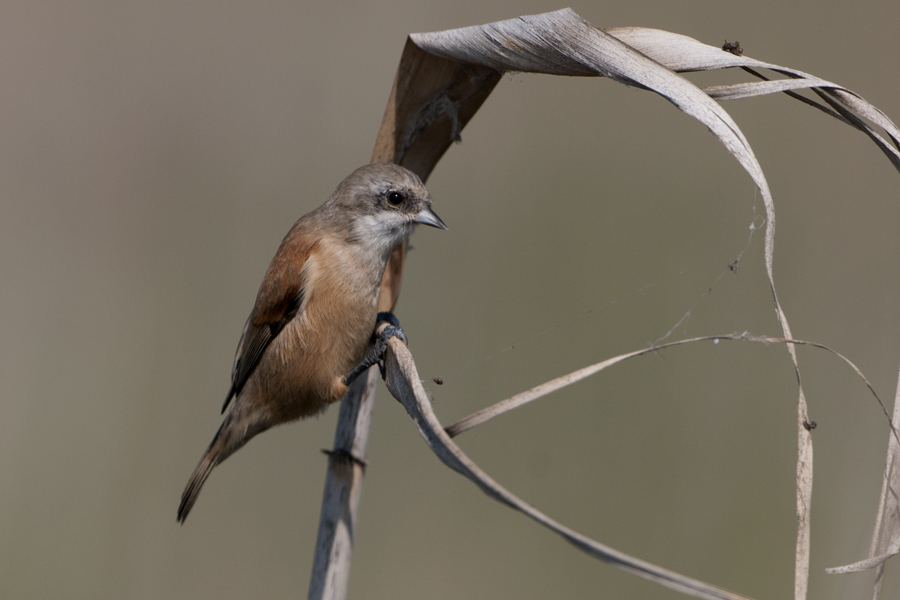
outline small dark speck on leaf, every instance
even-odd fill
[[[737,56],[741,56],[743,54],[743,50],[740,45],[741,44],[737,41],[729,43],[727,39],[722,47],[723,51],[729,52]]]
[[[739,262],[740,261],[736,259],[731,264],[730,263],[728,268],[733,272],[736,272],[738,267]]]
[[[438,385],[442,385],[443,383],[443,379],[440,377],[433,377],[432,379],[434,383]]]

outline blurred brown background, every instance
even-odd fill
[[[219,2],[53,2],[9,0],[0,5],[0,511],[0,598],[136,599],[298,598],[306,596],[326,460],[338,411],[264,434],[216,470],[184,528],[174,522],[181,489],[219,423],[235,345],[268,261],[293,220],[322,202],[343,177],[369,158],[406,34],[484,23],[563,7],[543,2],[395,1],[385,3]],[[570,370],[652,343],[692,311],[674,337],[736,332],[779,335],[762,265],[762,231],[756,233],[735,274],[726,269],[748,243],[750,222],[764,210],[748,176],[703,127],[655,95],[602,80],[507,75],[433,173],[428,185],[450,232],[422,231],[415,235],[398,312],[445,423]],[[724,343],[693,346],[635,360],[461,436],[460,445],[501,483],[566,524],[630,554],[758,598],[788,598],[793,586],[796,382],[784,347]],[[900,360],[899,175],[865,136],[782,95],[726,104],[750,140],[769,178],[778,211],[775,280],[796,337],[829,344],[858,363],[890,406]],[[434,459],[400,406],[382,391],[376,409],[350,591],[351,598],[675,598],[679,595],[601,564],[489,498]],[[749,56],[801,69],[858,91],[896,120],[900,117],[896,35],[900,4],[881,0],[728,3],[652,1],[570,4],[598,27],[633,25],[669,29],[714,45],[738,39]],[[825,352],[799,350],[816,431],[811,598],[866,597],[872,575],[827,576],[823,569],[861,559],[868,550],[888,431],[878,406],[848,369]],[[694,76],[705,84],[743,79],[731,74]],[[883,597],[900,595],[895,564]]]

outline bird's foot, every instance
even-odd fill
[[[372,340],[373,346],[363,361],[344,377],[344,382],[347,386],[371,366],[378,364],[383,380],[385,376],[385,370],[383,358],[389,339],[397,336],[404,344],[408,345],[408,340],[404,330],[400,328],[398,319],[390,312],[380,312],[377,316],[375,331],[373,331]],[[378,328],[383,323],[388,323],[381,333],[376,335]]]

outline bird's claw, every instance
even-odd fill
[[[408,346],[408,339],[404,331],[399,325],[399,320],[390,312],[379,312],[377,318],[375,332],[382,323],[389,323],[380,334],[373,333],[372,348],[363,361],[344,377],[344,382],[347,386],[371,366],[378,364],[382,379],[386,376],[383,358],[389,340],[393,337],[399,338],[404,344]]]

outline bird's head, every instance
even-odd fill
[[[380,248],[389,249],[408,238],[417,223],[446,230],[448,228],[432,209],[430,195],[417,175],[402,167],[391,163],[373,163],[357,169],[340,184],[326,204],[330,219],[346,231],[349,241],[358,243],[373,244]]]

